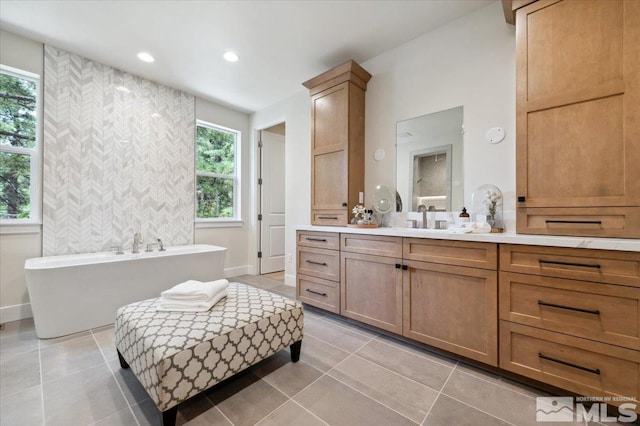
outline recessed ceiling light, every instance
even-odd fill
[[[225,60],[226,60],[229,62],[237,62],[239,58],[237,54],[231,51],[226,51],[223,56]]]
[[[143,61],[146,62],[150,63],[155,61],[155,59],[150,53],[146,52],[139,52],[137,55],[138,58]]]

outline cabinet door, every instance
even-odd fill
[[[497,271],[410,261],[403,261],[409,268],[404,272],[403,287],[404,336],[490,365],[497,366],[498,361],[497,318]]]
[[[517,160],[518,232],[555,234],[632,237],[638,233],[640,210],[631,208],[640,206],[640,127],[637,120],[640,111],[640,2],[633,0],[609,0],[575,1],[542,0],[517,10],[516,44],[517,86],[516,90]]]
[[[312,210],[346,210],[347,206],[343,204],[348,202],[347,184],[348,180],[348,131],[349,83],[346,82],[312,96]]]
[[[341,315],[399,334],[402,334],[402,278],[401,259],[352,253],[342,252],[341,257]]]

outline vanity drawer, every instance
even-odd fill
[[[338,314],[340,305],[338,283],[318,278],[298,274],[296,279],[297,283],[297,299],[303,302]]]
[[[500,367],[513,372],[586,396],[632,397],[637,399],[640,394],[640,352],[579,338],[504,321],[500,321],[500,336],[501,342]]]
[[[340,245],[339,234],[335,233],[324,233],[312,231],[297,231],[297,245],[300,246],[337,250],[338,250]]]
[[[500,272],[499,287],[499,301],[500,319],[506,320],[568,334],[640,350],[640,288],[628,287],[514,273]]]
[[[329,226],[346,226],[348,222],[347,211],[345,210],[312,210],[312,214],[311,221],[312,225]]]
[[[517,233],[532,234],[579,236],[627,238],[640,238],[640,208],[632,207],[563,208],[531,208],[519,207],[517,211]]]
[[[341,243],[340,250],[348,252],[384,256],[398,258],[402,257],[402,237],[394,237],[370,235],[352,234],[348,234],[340,233]]]
[[[339,268],[340,264],[339,257],[339,251],[303,247],[298,249],[297,258],[297,273],[338,282],[340,278]]]
[[[457,241],[411,238],[403,238],[403,258],[407,260],[414,260],[451,265],[472,267],[495,270],[497,267],[497,257],[498,253],[497,244],[461,241]]]
[[[500,246],[500,270],[505,271],[581,280],[633,286],[640,286],[640,253],[631,252],[570,248],[548,247],[504,244]]]

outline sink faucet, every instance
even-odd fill
[[[133,242],[133,246],[132,253],[139,253],[139,245],[143,243],[142,233],[135,233],[134,236]]]
[[[423,228],[427,228],[427,216],[426,218],[427,207],[424,205],[422,204],[418,206],[418,211],[421,212],[422,212],[422,223],[421,227]]]
[[[166,249],[164,248],[162,240],[159,237],[157,240],[159,247],[159,251],[166,251]]]

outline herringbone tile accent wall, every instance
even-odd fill
[[[54,255],[106,251],[113,245],[122,245],[126,249],[131,249],[134,232],[142,232],[146,243],[161,238],[165,245],[193,244],[194,220],[194,156],[195,102],[192,96],[47,45],[45,49],[44,108],[43,237],[43,255]]]

